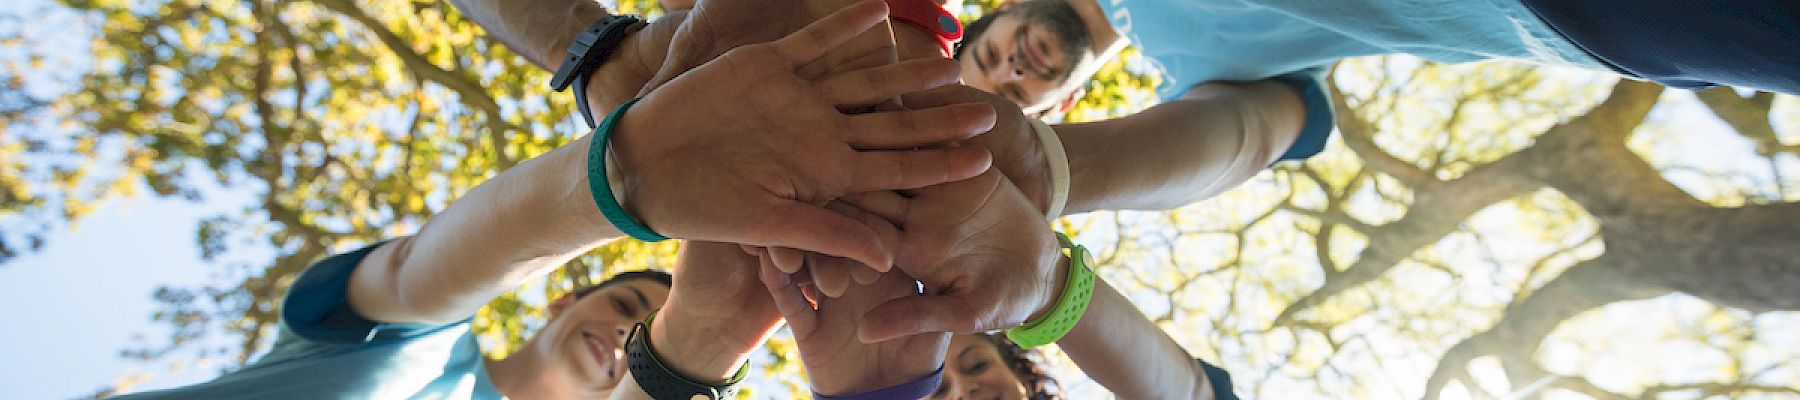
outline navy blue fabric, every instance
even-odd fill
[[[1237,400],[1238,397],[1233,390],[1233,385],[1230,378],[1229,373],[1215,366],[1198,359],[1194,360],[1200,364],[1213,389],[1215,399],[1220,400]]]
[[[1323,69],[1314,69],[1298,73],[1279,76],[1271,78],[1291,87],[1301,98],[1307,115],[1300,135],[1284,154],[1279,157],[1276,161],[1303,161],[1322,151],[1335,128],[1331,103],[1322,84]]]
[[[1591,54],[1625,73],[1675,88],[1700,89],[1717,85],[1727,85],[1800,95],[1800,0],[1659,0],[1635,2],[1551,0],[1520,0],[1551,27]]]

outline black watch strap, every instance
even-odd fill
[[[553,89],[560,92],[572,85],[578,87],[574,97],[583,118],[592,127],[595,122],[586,95],[587,78],[634,29],[642,20],[632,15],[611,15],[600,20],[578,36],[570,45],[565,59],[558,68],[550,83]]]
[[[576,78],[587,75],[607,57],[631,31],[630,28],[643,21],[635,16],[627,15],[610,15],[597,22],[579,35],[569,46],[566,57],[553,76],[550,85],[555,91],[562,91],[575,82]]]
[[[667,367],[656,355],[650,340],[649,327],[655,317],[653,312],[646,320],[634,325],[625,347],[629,372],[640,388],[652,398],[658,400],[688,400],[697,394],[712,399],[723,399],[733,397],[737,389],[737,385],[746,377],[748,364],[740,366],[733,378],[723,384],[716,386],[703,384],[683,376]]]

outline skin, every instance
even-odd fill
[[[1266,82],[1212,83],[1196,87],[1179,100],[1160,104],[1145,112],[1115,120],[1054,127],[1068,151],[1072,174],[1067,214],[1103,209],[1166,209],[1206,198],[1249,178],[1292,143],[1305,116],[1297,95],[1284,84]],[[1087,315],[1061,346],[1104,385],[1127,398],[1205,398],[1210,395],[1203,374],[1170,339],[1120,297],[1097,295]],[[994,151],[994,164],[1026,202],[1041,210],[1048,198],[1047,167],[1024,115],[1015,108],[995,107],[1002,111],[992,130],[974,140]],[[627,41],[615,57],[600,69],[590,94],[599,108],[630,98],[637,90],[619,94],[621,87],[634,88],[660,71],[665,48],[682,46],[670,41],[671,25],[661,19]],[[498,1],[460,0],[457,5],[467,12],[473,2],[478,9],[469,13],[486,27],[508,43],[525,43],[529,47],[559,49],[599,16],[560,25],[544,23],[497,29],[491,21],[549,21],[557,18],[518,16],[522,14],[568,13],[564,7],[509,7]],[[1030,294],[1005,299],[1035,315],[1054,294],[1033,293],[1027,286],[1044,287],[1034,279],[985,279],[965,292],[1012,290]],[[973,89],[942,88],[904,96],[906,105],[985,101],[992,105],[1011,101]],[[927,35],[901,23],[893,29],[896,53],[903,59],[940,55]],[[945,317],[944,326],[972,327],[997,320],[979,308],[937,309]],[[1156,376],[1196,385],[1165,385],[1109,375],[1105,372],[1136,370],[1141,366],[1173,374]],[[1013,250],[1010,259],[1038,259],[1045,252]],[[1091,2],[1077,3],[1084,20],[1099,14]],[[1138,337],[1161,337],[1151,342],[1116,340],[1123,331]],[[1035,262],[1008,267],[1042,271],[1045,263]],[[1028,276],[1064,276],[1056,273],[1013,271]],[[1121,318],[1097,329],[1087,322],[1109,321],[1113,317]],[[480,10],[489,10],[501,16],[482,16]],[[1111,291],[1101,281],[1095,290]],[[1097,34],[1095,43],[1109,43]],[[1158,343],[1153,346],[1137,346],[1132,343]],[[907,329],[893,329],[902,337]]]
[[[562,394],[539,390],[546,387],[572,387],[574,394],[590,398],[608,395],[626,373],[624,361],[623,344],[631,327],[651,311],[662,307],[669,296],[670,287],[647,279],[635,279],[609,285],[578,299],[573,296],[564,296],[552,303],[549,309],[550,321],[521,347],[519,351],[502,360],[488,360],[490,377],[502,392],[519,398],[549,398]]]
[[[964,54],[959,60],[964,70],[964,84],[1000,95],[1017,104],[1029,115],[1035,115],[1054,108],[1071,106],[1074,100],[1079,98],[1081,83],[1087,81],[1098,68],[1125,46],[1126,42],[1109,24],[1103,12],[1093,0],[1030,0],[1035,1],[1067,1],[1081,19],[1091,44],[1083,54],[1067,54],[1062,44],[1071,40],[1046,27],[1051,21],[1031,20],[1016,13],[1005,14],[995,18],[982,36],[963,42]]]
[[[818,215],[873,230],[882,226],[873,219],[853,220],[799,199],[814,196],[829,197],[866,183],[859,177],[808,183],[810,171],[853,171],[860,155],[854,145],[842,148],[837,162],[785,171],[808,163],[786,156],[760,157],[754,153],[782,148],[745,143],[721,154],[721,129],[747,129],[724,137],[740,141],[760,135],[831,134],[853,125],[872,124],[837,143],[861,142],[910,148],[926,144],[913,135],[902,138],[881,136],[921,126],[900,127],[909,111],[848,116],[832,110],[837,106],[886,98],[953,79],[955,68],[946,61],[857,69],[811,78],[799,76],[798,68],[885,18],[885,5],[863,1],[778,41],[741,47],[674,80],[628,113],[615,132],[619,165],[608,171],[628,211],[636,204],[659,204],[655,211],[635,209],[642,222],[672,237],[703,239],[713,235],[737,243],[759,243],[754,234],[787,241],[806,228],[793,217],[798,208],[815,207]],[[356,267],[347,286],[351,309],[374,321],[395,323],[447,323],[466,318],[495,297],[623,234],[596,211],[585,172],[588,137],[502,172],[473,189],[427,223],[418,234],[381,244]],[[745,262],[735,268],[721,255],[715,261],[684,263],[675,285],[650,334],[671,367],[693,378],[723,380],[774,327],[779,316],[770,305],[758,309],[754,300],[763,291],[755,278],[755,263]],[[574,302],[567,310],[572,317],[548,332],[536,349],[494,364],[493,383],[513,398],[594,398],[606,389],[604,372],[617,372],[616,364],[598,356],[585,368],[578,359],[547,357],[600,342],[628,318],[604,317],[587,302]],[[877,166],[876,186],[921,186],[986,170],[985,154],[973,163],[924,158],[916,165]],[[787,175],[792,180],[740,176],[733,185],[697,185],[666,189],[633,180],[661,182],[717,178],[718,172]],[[887,263],[878,231],[869,232],[844,255],[874,265]],[[717,104],[703,114],[681,112],[672,104],[693,104],[699,94],[737,99],[762,98],[761,102]],[[928,118],[966,126],[962,131],[980,132],[992,116],[951,114]],[[632,379],[615,379],[612,398],[645,398]],[[831,241],[858,236],[823,224],[818,238]],[[683,125],[732,113],[746,113],[726,124]],[[872,160],[904,161],[913,150],[880,152]],[[747,261],[732,245],[695,246],[692,251],[714,248]],[[977,167],[961,172],[941,170],[943,161]],[[656,164],[670,157],[690,160],[678,167]],[[945,155],[970,149],[928,149]],[[756,75],[755,82],[743,82],[735,74]],[[686,119],[681,125],[658,121]],[[709,174],[703,164],[721,168]],[[719,191],[708,195],[686,190]]]
[[[1018,400],[1027,398],[1027,390],[1018,376],[1012,372],[997,347],[987,340],[974,335],[955,335],[951,340],[946,356],[943,377],[939,387],[929,398],[934,399],[972,400],[977,399]]]

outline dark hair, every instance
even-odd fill
[[[628,271],[619,273],[600,283],[582,288],[579,288],[573,291],[575,298],[579,299],[600,289],[613,285],[634,280],[649,280],[661,283],[666,286],[672,286],[672,277],[669,273],[658,270],[640,270],[638,271]]]
[[[975,334],[996,348],[1003,361],[1007,363],[1009,369],[1021,382],[1027,391],[1027,400],[1062,400],[1061,388],[1055,379],[1039,364],[1042,355],[1034,350],[1023,349],[1001,334],[997,333]]]

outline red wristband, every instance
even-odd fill
[[[963,33],[962,25],[958,19],[941,5],[931,0],[884,0],[888,5],[890,18],[916,26],[931,34],[939,43],[946,57],[951,57],[955,43],[961,40]]]

